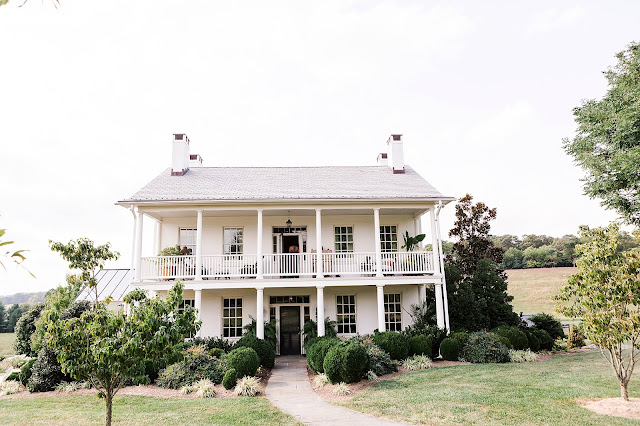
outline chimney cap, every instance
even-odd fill
[[[387,145],[388,144],[393,141],[402,141],[402,134],[392,134],[387,141]]]
[[[174,140],[186,140],[187,144],[189,144],[189,140],[186,134],[182,133],[175,133],[177,134],[173,134],[174,138]]]

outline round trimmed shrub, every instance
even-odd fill
[[[342,375],[342,381],[348,383],[352,383],[360,381],[364,375],[369,369],[369,359],[365,346],[359,342],[354,341],[345,346],[341,347],[343,364]]]
[[[275,351],[272,345],[264,339],[260,339],[251,333],[247,333],[235,343],[235,348],[246,347],[254,349],[258,355],[261,365],[268,368],[273,368],[275,361]]]
[[[260,360],[258,354],[253,348],[244,347],[240,347],[233,350],[228,354],[227,361],[228,369],[232,368],[236,370],[238,376],[242,377],[247,376],[254,376],[260,364]]]
[[[506,326],[502,326],[493,330],[493,333],[500,337],[506,338],[508,342],[507,346],[511,349],[520,350],[524,350],[529,347],[527,338],[526,334],[516,327]]]
[[[324,358],[323,367],[324,372],[331,383],[337,383],[341,382],[342,372],[341,374],[343,360],[342,357],[343,353],[341,349],[343,347],[340,345],[334,345],[329,349]]]
[[[230,368],[225,374],[222,381],[222,385],[223,385],[225,389],[229,390],[235,387],[238,379],[236,370],[234,368]]]
[[[463,347],[460,356],[466,361],[474,363],[502,363],[510,361],[508,349],[494,334],[483,332],[476,332],[471,334],[465,346]]]
[[[225,351],[219,348],[214,348],[210,350],[209,350],[208,354],[210,357],[219,358],[223,357],[226,354]]]
[[[449,338],[451,338],[458,341],[460,348],[464,347],[464,346],[467,342],[470,336],[469,332],[460,331],[459,332],[455,332],[450,334]]]
[[[409,339],[404,334],[397,332],[390,331],[386,332],[376,333],[373,338],[374,343],[384,350],[395,360],[402,360],[406,358],[409,352]]]
[[[327,337],[322,337],[320,338],[316,338],[312,344],[308,346],[306,351],[308,364],[312,371],[313,371],[317,374],[324,372],[324,360],[329,350],[340,343],[340,339]]]
[[[535,324],[535,328],[537,329],[546,331],[550,336],[552,340],[565,337],[564,331],[561,322],[559,321],[549,314],[542,313],[534,315],[529,319]]]
[[[532,332],[540,342],[540,350],[546,350],[550,351],[553,350],[554,341],[547,331],[539,329],[533,329]]]
[[[459,357],[461,346],[457,339],[450,338],[446,338],[441,342],[440,347],[440,352],[444,360],[453,361],[457,361]]]
[[[409,356],[420,355],[424,354],[430,357],[432,353],[431,340],[425,335],[417,335],[409,338]]]
[[[540,341],[533,332],[527,329],[528,330],[524,330],[524,332],[527,337],[529,348],[530,350],[534,352],[538,352],[540,349]]]

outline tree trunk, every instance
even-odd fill
[[[627,384],[621,383],[621,396],[624,401],[629,401],[628,393]]]
[[[106,426],[111,426],[112,420],[112,399],[113,397],[110,392],[105,392],[106,410],[106,420],[105,422]]]

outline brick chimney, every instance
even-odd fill
[[[172,154],[172,165],[171,176],[181,176],[188,172],[190,160],[190,153],[189,140],[186,134],[174,134]]]
[[[394,174],[401,174],[405,173],[405,168],[402,135],[398,134],[392,134],[387,141],[387,144],[389,148],[389,166],[393,171]]]

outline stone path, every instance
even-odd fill
[[[299,356],[282,356],[277,358],[276,363],[266,389],[266,396],[273,404],[284,412],[291,415],[302,423],[314,425],[366,425],[370,426],[381,425],[398,425],[402,424],[361,413],[329,403],[313,391],[308,379],[306,367],[306,358]]]

